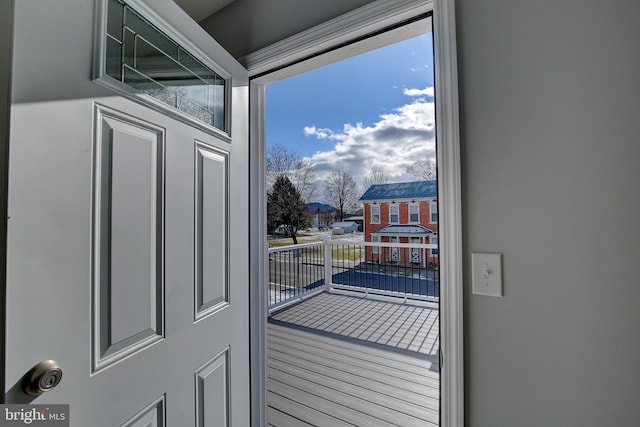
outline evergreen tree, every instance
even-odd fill
[[[296,237],[298,230],[308,227],[310,224],[310,213],[299,192],[285,174],[277,177],[270,192],[267,194],[267,226],[270,233],[280,227],[284,228],[287,236],[292,238],[294,244],[299,244]]]

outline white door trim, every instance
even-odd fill
[[[438,229],[440,281],[440,313],[441,317],[440,334],[441,358],[445,363],[441,363],[441,426],[464,426],[464,375],[463,338],[463,291],[461,177],[457,57],[454,0],[435,0],[433,13],[434,19],[435,92],[437,142],[438,188],[440,209]]]
[[[266,425],[266,373],[264,348],[266,329],[266,288],[258,285],[266,282],[266,219],[263,213],[266,209],[265,180],[265,88],[266,84],[378,47],[417,35],[424,31],[411,24],[383,36],[377,33],[429,12],[433,13],[436,89],[435,93],[440,207],[439,234],[444,236],[440,241],[441,319],[440,338],[442,359],[441,368],[441,426],[462,427],[464,423],[463,341],[461,192],[457,64],[454,0],[402,0],[390,6],[388,0],[379,0],[373,3],[246,56],[240,61],[247,66],[252,79],[250,95],[251,134],[250,183],[251,227],[250,235],[252,296],[251,301],[251,312],[257,315],[251,319],[252,341],[252,426]],[[358,40],[360,52],[354,51],[353,47],[328,51],[333,47],[343,46],[351,40]],[[371,34],[378,34],[368,39],[362,37]]]
[[[12,68],[13,62],[13,1],[0,2],[0,29],[0,67],[0,202],[0,325],[0,366],[5,366],[5,355],[6,301],[6,257],[8,202],[9,145],[9,131],[10,123]],[[5,390],[5,380],[4,375],[0,375],[0,387]],[[0,392],[0,403],[4,403],[4,395]]]
[[[251,427],[261,427],[267,425],[266,409],[267,405],[266,396],[266,322],[268,310],[268,289],[264,284],[268,283],[268,254],[266,237],[267,233],[266,218],[266,178],[265,85],[250,81],[249,119],[250,127],[249,131],[250,137],[249,168],[249,202],[250,206],[249,219],[249,263],[250,299],[249,303],[250,323],[251,413]]]
[[[246,66],[252,76],[264,73],[269,73],[275,69],[292,64],[310,56],[326,50],[330,50],[345,43],[350,43],[354,40],[368,36],[378,31],[394,26],[423,14],[433,11],[433,0],[399,0],[392,3],[387,0],[378,0],[297,34],[252,53],[239,60],[242,64]]]

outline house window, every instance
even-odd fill
[[[417,204],[412,204],[410,205],[409,206],[409,222],[412,223],[419,223],[419,205]]]
[[[392,223],[399,223],[399,205],[397,204],[391,204],[389,207],[389,222]]]
[[[372,246],[371,250],[372,252],[372,254],[379,254],[379,246]],[[379,236],[371,236],[371,241],[372,243],[376,243],[379,242]]]
[[[431,235],[430,238],[430,243],[433,244],[437,245],[438,243],[438,238],[437,234],[435,235]],[[432,248],[431,250],[430,248],[431,256],[438,256],[438,248]]]
[[[430,223],[435,224],[433,223],[438,223],[438,207],[437,202],[431,202],[430,205]]]
[[[380,222],[380,206],[378,205],[371,205],[370,208],[370,214],[371,218],[370,223],[375,224],[379,224]]]

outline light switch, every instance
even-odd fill
[[[472,253],[471,259],[472,263],[472,290],[473,294],[502,297],[503,296],[502,287],[502,254],[488,253]]]

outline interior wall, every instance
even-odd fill
[[[513,2],[508,0],[455,0],[460,81],[465,283],[465,414],[467,426],[638,426],[638,385],[640,381],[640,197],[638,124],[640,120],[640,49],[639,2],[620,0],[605,2],[586,0]],[[473,251],[503,253],[504,298],[471,295],[470,255]]]
[[[235,0],[234,2],[199,23],[209,33],[237,59],[312,27],[370,3],[375,0],[334,0],[312,1],[284,0]]]

